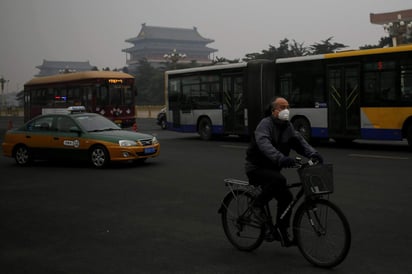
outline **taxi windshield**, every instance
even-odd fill
[[[86,131],[91,132],[105,131],[114,130],[120,130],[121,128],[113,122],[110,120],[102,116],[98,115],[83,115],[75,118],[78,122]]]

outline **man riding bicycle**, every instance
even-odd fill
[[[274,197],[277,201],[277,224],[278,236],[274,238],[282,241],[282,245],[287,246],[294,245],[289,237],[288,230],[290,223],[290,212],[281,220],[280,215],[287,207],[293,198],[292,194],[286,185],[287,180],[281,173],[282,168],[292,167],[296,164],[295,159],[288,157],[291,149],[308,158],[315,159],[321,163],[323,162],[322,156],[311,146],[307,142],[294,128],[292,124],[289,120],[289,102],[284,98],[278,97],[271,101],[269,110],[266,117],[261,120],[252,136],[252,139],[246,153],[246,159],[245,170],[251,185],[261,185],[262,192],[255,201],[254,206],[257,212],[261,215],[263,207]]]

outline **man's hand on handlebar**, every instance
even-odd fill
[[[324,161],[322,156],[317,152],[313,154],[309,157],[312,162],[320,164],[323,164]]]

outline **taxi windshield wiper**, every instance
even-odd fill
[[[88,132],[99,132],[108,131],[121,130],[117,128],[104,128],[102,129],[89,130]]]

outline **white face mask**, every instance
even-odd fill
[[[278,119],[285,121],[288,121],[289,119],[289,113],[290,115],[289,109],[283,109],[285,110],[281,110],[278,114]]]

